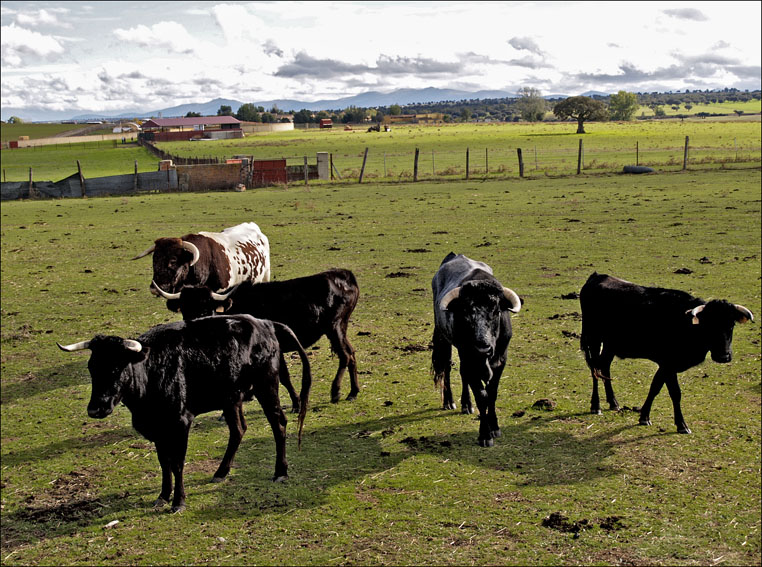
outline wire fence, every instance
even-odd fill
[[[331,177],[333,182],[382,181],[416,181],[455,178],[485,178],[559,176],[581,173],[609,173],[620,172],[628,165],[646,166],[661,171],[676,171],[693,168],[742,168],[757,167],[762,164],[762,146],[692,146],[688,140],[670,147],[645,147],[639,144],[629,148],[612,148],[588,146],[581,142],[567,148],[540,148],[533,146],[518,148],[468,148],[449,150],[419,148],[396,152],[367,150],[359,153],[331,153]],[[285,156],[288,165],[303,165],[305,156]]]

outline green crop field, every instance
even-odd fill
[[[501,564],[760,565],[761,553],[760,496],[761,391],[760,170],[700,171],[642,176],[616,175],[274,188],[225,193],[142,195],[137,197],[8,202],[2,204],[2,363],[1,556],[3,565],[204,564],[229,565],[430,565]],[[244,406],[249,426],[229,479],[220,484],[209,482],[227,442],[227,427],[212,413],[198,417],[192,429],[186,463],[187,511],[177,515],[151,508],[161,485],[155,448],[131,428],[129,411],[121,405],[105,420],[88,419],[88,351],[70,354],[55,347],[104,333],[134,338],[152,326],[179,318],[149,293],[151,259],[128,260],[158,237],[221,229],[246,221],[256,221],[270,239],[274,280],[302,276],[337,265],[354,271],[362,293],[348,333],[357,351],[362,392],[355,402],[329,403],[329,390],[337,362],[324,338],[309,350],[314,380],[301,451],[297,451],[293,416],[289,415],[289,481],[272,484],[273,437],[256,401]],[[611,370],[622,411],[589,415],[591,379],[579,349],[580,307],[574,295],[594,269],[644,284],[683,289],[706,299],[724,298],[752,309],[758,321],[736,327],[731,364],[704,363],[681,374],[683,412],[693,435],[677,435],[667,389],[655,399],[651,427],[640,427],[632,408],[642,405],[656,366],[644,360],[615,361]],[[500,281],[523,297],[496,406],[503,434],[489,450],[477,446],[477,418],[443,410],[429,371],[432,316],[430,281],[443,257],[452,250],[489,263]],[[555,402],[551,411],[532,407],[541,398]],[[301,365],[295,360],[288,362],[297,383]]]

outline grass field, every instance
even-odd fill
[[[727,119],[722,122],[707,120],[640,121],[631,123],[590,123],[584,136],[575,135],[576,125],[569,123],[456,124],[431,126],[411,125],[394,126],[391,133],[368,133],[364,129],[302,130],[280,133],[253,135],[237,140],[162,143],[158,144],[163,150],[177,156],[228,158],[240,154],[260,159],[287,158],[289,165],[301,165],[305,155],[314,164],[316,152],[330,152],[338,172],[334,181],[358,181],[366,147],[368,152],[364,180],[403,181],[413,179],[415,149],[419,149],[419,180],[466,178],[466,152],[469,152],[468,176],[498,179],[519,176],[517,149],[523,149],[524,176],[539,177],[572,174],[576,172],[580,139],[584,144],[582,166],[586,173],[619,172],[624,165],[648,165],[663,171],[677,171],[682,168],[686,136],[690,138],[689,168],[743,168],[758,166],[762,160],[762,141],[758,115],[754,121]],[[133,147],[100,143],[11,150],[3,150],[3,170],[6,181],[26,181],[32,166],[35,179],[56,181],[76,172],[76,160],[80,159],[86,177],[132,173],[137,158],[140,171],[156,170],[156,158],[144,150]]]
[[[2,205],[2,385],[1,554],[3,565],[197,564],[372,565],[555,564],[760,565],[760,548],[760,323],[736,327],[733,362],[724,366],[709,361],[682,374],[683,411],[694,435],[677,435],[666,390],[655,399],[651,427],[639,427],[632,407],[643,404],[655,365],[641,360],[616,361],[612,368],[622,412],[589,415],[591,380],[578,346],[579,303],[568,297],[596,270],[645,284],[684,289],[706,299],[726,298],[762,315],[760,280],[760,170],[631,175],[405,184],[375,184],[276,188],[236,193],[149,195],[126,198],[9,202]],[[121,405],[103,422],[86,417],[89,396],[88,353],[64,354],[54,345],[87,339],[100,332],[134,338],[151,326],[178,318],[149,293],[151,259],[128,260],[157,237],[220,229],[253,219],[270,238],[274,279],[297,277],[338,265],[355,271],[362,293],[350,325],[350,337],[357,351],[362,391],[356,402],[329,403],[329,386],[337,365],[324,338],[309,352],[315,377],[302,450],[297,452],[293,418],[288,428],[289,481],[275,485],[270,480],[274,456],[272,436],[256,401],[245,406],[249,427],[230,477],[222,485],[209,482],[224,449],[228,430],[215,413],[199,417],[192,430],[186,464],[187,510],[178,516],[150,508],[161,483],[155,449],[131,428],[129,411]],[[478,447],[476,418],[442,410],[429,372],[432,323],[430,280],[443,257],[452,250],[489,263],[504,284],[518,292],[525,304],[513,321],[514,333],[496,407],[504,434],[490,450]],[[552,412],[532,408],[543,397],[556,402]]]

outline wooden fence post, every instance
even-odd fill
[[[419,153],[419,148],[415,148],[414,167],[414,171],[413,175],[414,179],[413,178],[414,182],[418,182],[418,173]]]
[[[434,151],[432,148],[432,176],[435,177],[436,175],[435,166]]]
[[[636,141],[636,166],[640,165],[639,164],[639,143],[640,142]]]
[[[489,172],[488,157],[488,148],[485,148],[485,174],[488,174]]]
[[[303,168],[304,174],[304,183],[306,187],[308,184],[308,160],[307,156],[303,156],[304,164],[304,170]]]
[[[688,160],[689,144],[689,136],[686,136],[685,139],[684,156],[683,165],[682,169],[685,170],[687,169]]]
[[[330,168],[330,178],[332,182],[334,179],[334,173],[333,158],[333,154],[331,153],[329,154]]]
[[[37,195],[36,194],[36,193],[33,186],[33,170],[30,166],[29,171],[29,197],[31,198]]]
[[[579,141],[578,158],[577,168],[577,172],[578,176],[581,173],[582,165],[583,140],[580,137]]]
[[[139,161],[135,160],[134,165],[134,172],[133,187],[133,191],[137,193],[138,185],[138,162]]]
[[[467,146],[466,155],[466,177],[465,177],[468,181],[469,177],[469,149]]]
[[[359,179],[359,183],[362,183],[363,178],[365,169],[368,152],[368,147],[365,148],[365,149],[362,166]]]
[[[518,161],[519,165],[519,174],[520,178],[523,178],[524,172],[524,165],[521,148],[517,148]]]
[[[81,164],[79,160],[76,160],[78,169],[79,179],[80,184],[81,188],[81,195],[83,198],[86,197],[85,179],[84,178],[82,171]]]
[[[387,172],[386,157],[386,152],[384,152],[384,178],[388,177],[387,176]]]

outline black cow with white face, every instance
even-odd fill
[[[247,426],[244,418],[242,404],[254,398],[258,400],[272,429],[276,445],[275,482],[287,478],[285,444],[287,419],[281,407],[278,394],[279,379],[289,374],[281,353],[286,350],[298,350],[303,366],[301,398],[302,404],[298,419],[299,442],[307,407],[311,382],[310,366],[306,354],[291,330],[285,325],[243,315],[224,317],[210,317],[155,326],[135,340],[97,334],[92,340],[59,347],[67,352],[88,349],[92,352],[88,365],[92,380],[92,392],[87,411],[90,417],[100,419],[107,417],[121,400],[130,410],[134,429],[155,444],[162,471],[162,489],[154,506],[164,506],[172,495],[173,475],[175,484],[172,512],[182,511],[185,506],[183,471],[190,427],[196,415],[222,409],[230,431],[226,452],[213,478],[215,482],[222,481],[228,473]]]
[[[681,391],[676,375],[705,361],[708,352],[715,362],[726,363],[731,361],[734,324],[753,320],[753,314],[745,307],[722,300],[705,301],[679,290],[642,286],[611,276],[594,272],[581,289],[582,330],[580,344],[593,379],[593,391],[591,401],[591,413],[601,413],[598,392],[598,378],[603,380],[608,404],[612,410],[618,410],[619,406],[612,389],[610,367],[614,358],[643,358],[655,362],[659,367],[654,377],[646,400],[640,411],[640,425],[650,425],[650,411],[654,398],[666,383],[673,405],[675,423],[678,433],[691,434],[681,412]]]
[[[432,366],[435,384],[442,386],[444,409],[455,409],[450,383],[450,373],[453,344],[458,350],[462,383],[461,405],[463,413],[474,413],[468,388],[473,392],[480,415],[479,445],[486,447],[494,445],[493,439],[501,435],[495,411],[495,406],[499,382],[506,362],[508,346],[512,336],[511,313],[518,313],[521,308],[521,301],[515,292],[505,287],[494,277],[492,269],[485,263],[450,253],[444,259],[432,281],[435,323],[433,339]]]

